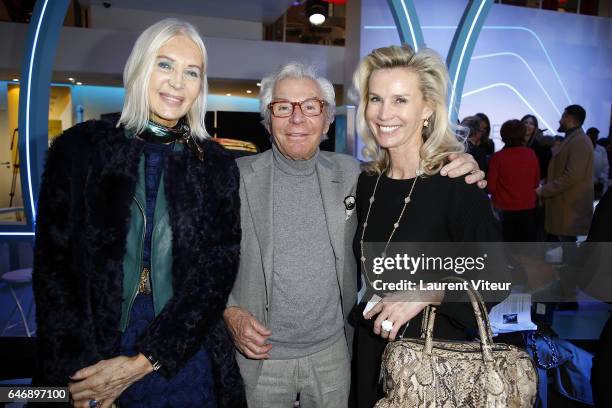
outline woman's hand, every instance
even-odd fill
[[[476,183],[480,189],[484,189],[488,183],[485,179],[485,173],[479,167],[473,156],[468,153],[462,153],[460,154],[454,153],[449,155],[449,163],[442,167],[439,173],[443,176],[454,178],[466,175],[465,180],[466,184],[471,184]]]
[[[414,298],[414,293],[408,292],[396,292],[381,299],[364,317],[369,320],[377,314],[379,314],[374,323],[374,333],[390,341],[394,341],[397,335],[399,328],[416,316],[428,305],[436,305],[440,304],[444,296],[444,291],[427,291],[425,296],[422,292],[419,295],[419,301],[411,301],[406,299]],[[393,326],[391,331],[382,330],[382,323],[386,320],[392,322]]]
[[[108,408],[121,394],[126,388],[152,371],[153,367],[146,357],[139,353],[137,356],[132,357],[120,356],[106,360],[102,360],[95,364],[84,368],[78,371],[71,377],[72,381],[69,385],[69,388],[74,407],[89,408],[89,400],[97,400],[100,408]]]

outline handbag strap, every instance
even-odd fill
[[[430,316],[431,310],[434,306],[433,306],[427,305],[429,306],[426,306],[423,312],[423,315],[421,323],[421,332],[420,337],[421,339],[425,339],[429,320]]]
[[[468,295],[472,295],[476,299],[476,303],[481,316],[484,321],[485,328],[490,339],[492,340],[493,334],[491,328],[488,312],[485,305],[484,301],[482,297],[478,291],[474,289],[470,282],[458,277],[448,277],[441,280],[441,281],[450,280],[455,280],[461,282],[465,282],[466,284]],[[421,324],[421,339],[425,339],[425,336],[428,324],[429,314],[429,308],[432,306],[427,306],[424,310],[423,314],[423,318]]]
[[[474,288],[470,282],[467,283],[468,288],[468,292],[472,291],[471,292],[477,300],[477,304],[482,318],[483,319],[486,331],[491,344],[493,343],[493,333],[492,331],[488,313],[486,306],[479,291]],[[463,281],[463,279],[459,278]]]
[[[492,344],[493,346],[492,334],[487,311],[481,296],[473,287],[470,282],[458,277],[449,277],[441,280],[452,280],[461,282],[465,282],[465,285],[476,319],[484,361],[493,361],[492,354]],[[421,338],[425,338],[424,352],[429,355],[432,353],[433,345],[433,331],[435,323],[436,311],[435,306],[428,306],[425,308],[421,330]]]

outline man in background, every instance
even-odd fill
[[[560,121],[559,132],[565,133],[565,139],[558,148],[553,150],[553,155],[548,167],[547,181],[535,191],[545,201],[546,213],[545,227],[547,233],[554,236],[561,242],[576,242],[577,236],[588,234],[593,212],[593,145],[582,129],[586,114],[585,110],[580,105],[571,105],[566,107]]]
[[[586,134],[590,139],[593,145],[594,150],[593,163],[593,182],[595,199],[600,199],[607,189],[608,185],[608,178],[609,168],[608,155],[605,147],[599,144],[598,141],[600,131],[596,127],[592,127],[587,130]]]

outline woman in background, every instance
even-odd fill
[[[467,152],[472,155],[479,166],[485,173],[487,172],[488,162],[488,147],[483,143],[482,121],[477,115],[465,117],[461,122],[460,125],[468,131],[466,142],[467,144]]]
[[[500,133],[505,145],[503,149],[492,156],[487,177],[489,191],[492,196],[493,206],[500,211],[502,223],[502,231],[504,242],[533,242],[537,239],[535,224],[537,198],[535,192],[540,180],[540,175],[537,157],[532,150],[524,146],[526,127],[520,120],[508,120],[501,126]]]
[[[524,142],[525,146],[533,150],[537,158],[539,166],[540,180],[546,179],[548,169],[548,165],[552,157],[552,139],[549,144],[545,141],[539,126],[537,118],[533,115],[527,113],[520,121],[525,125],[526,129]],[[544,206],[540,204],[536,208],[536,219],[535,223],[536,229],[536,241],[541,242],[546,240],[547,235],[545,231],[545,211]]]
[[[475,115],[481,120],[480,131],[482,135],[481,138],[481,142],[485,149],[487,156],[487,164],[490,156],[494,154],[495,150],[495,144],[491,137],[491,125],[489,117],[483,113],[476,113]]]
[[[520,121],[525,125],[526,129],[524,144],[527,147],[533,150],[537,157],[539,164],[541,179],[546,179],[548,164],[551,159],[552,155],[550,146],[545,143],[542,143],[542,135],[537,118],[533,115],[527,113]]]

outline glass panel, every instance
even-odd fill
[[[548,10],[552,10],[562,12],[578,13],[578,0],[543,0],[542,4],[542,8]]]
[[[18,81],[9,82],[4,81],[0,83],[0,212],[0,224],[15,223],[26,224],[21,185],[21,172],[24,168],[20,167],[18,141],[20,136],[18,128],[18,115],[20,86]],[[49,143],[64,130],[72,125],[72,101],[70,88],[66,86],[52,86],[50,91],[49,112],[49,125],[48,129]]]
[[[21,192],[21,184],[19,167],[18,146],[18,119],[19,87],[18,83],[0,82],[0,224],[11,223],[18,223],[25,224],[25,215],[23,211],[23,200]]]
[[[505,5],[512,5],[526,7],[536,8],[540,8],[540,0],[504,0],[500,2]]]
[[[580,14],[597,16],[598,14],[599,16],[598,10],[599,12],[599,1],[597,0],[581,0],[580,5]]]
[[[277,41],[303,43],[340,46],[345,46],[346,28],[346,5],[341,2],[335,3],[331,1],[329,2],[327,19],[321,24],[316,26],[310,23],[306,15],[306,4],[296,0],[287,10],[285,14],[272,23],[264,24],[265,31],[264,36],[265,40],[270,41]]]

